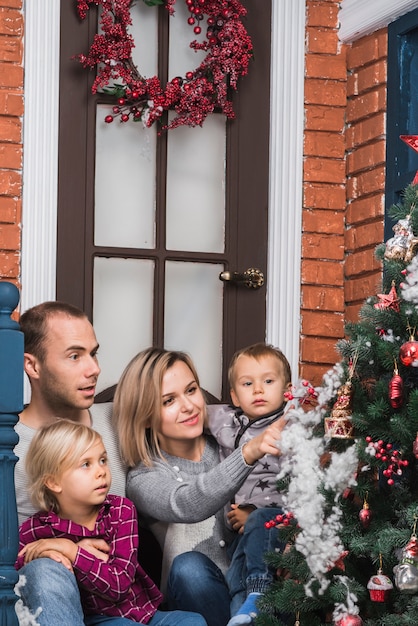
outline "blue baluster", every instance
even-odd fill
[[[24,343],[23,334],[19,329],[19,324],[10,318],[19,301],[19,293],[17,288],[11,283],[4,281],[0,283],[0,622],[1,626],[18,626],[18,621],[15,610],[15,603],[17,598],[14,592],[14,587],[18,579],[18,574],[14,568],[18,547],[18,523],[14,479],[14,469],[17,458],[13,451],[18,439],[14,426],[18,420],[18,415],[23,408],[23,363]]]

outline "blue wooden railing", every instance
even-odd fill
[[[18,523],[14,479],[14,469],[17,458],[13,451],[18,439],[14,426],[18,420],[18,415],[23,408],[23,359],[24,347],[23,334],[19,328],[19,324],[10,318],[19,301],[19,293],[17,288],[11,283],[4,281],[0,283],[0,622],[1,626],[18,626],[18,621],[15,609],[15,604],[17,597],[14,592],[14,587],[18,579],[18,574],[14,568],[18,547]]]

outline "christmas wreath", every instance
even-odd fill
[[[164,111],[174,110],[176,115],[166,128],[173,128],[183,125],[193,126],[202,125],[207,116],[215,110],[219,110],[230,119],[235,117],[230,96],[230,88],[236,90],[239,77],[246,75],[253,48],[251,40],[241,20],[247,12],[239,0],[185,0],[190,14],[188,22],[197,37],[203,33],[202,25],[206,17],[205,35],[203,41],[192,40],[190,48],[208,53],[200,65],[183,76],[176,76],[163,85],[157,76],[148,78],[141,75],[132,58],[132,50],[135,44],[128,27],[132,24],[131,12],[132,0],[77,0],[78,15],[84,20],[92,4],[101,7],[100,25],[102,31],[96,35],[87,55],[81,53],[75,57],[86,68],[97,68],[97,74],[92,87],[93,95],[99,91],[113,95],[117,99],[111,113],[105,117],[105,121],[111,123],[116,117],[123,121],[142,121],[148,128],[161,118]],[[149,6],[161,4],[173,15],[175,0],[143,0]],[[119,79],[123,80],[123,84],[114,83]]]

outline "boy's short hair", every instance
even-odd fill
[[[30,444],[26,457],[25,466],[28,478],[28,487],[34,506],[43,511],[53,510],[58,513],[58,503],[54,493],[48,489],[45,483],[48,477],[59,477],[65,471],[74,465],[84,453],[88,449],[97,441],[102,439],[100,434],[87,425],[67,419],[57,419],[57,421],[37,431]]]
[[[283,352],[279,349],[270,344],[260,342],[255,344],[254,344],[236,351],[231,360],[228,371],[228,379],[230,387],[234,389],[235,378],[234,377],[236,362],[240,356],[247,356],[257,360],[266,356],[272,356],[278,359],[282,365],[283,373],[285,380],[285,384],[291,383],[291,370],[289,362]]]

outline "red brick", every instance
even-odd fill
[[[344,56],[337,56],[312,54],[308,54],[305,58],[306,75],[310,78],[320,78],[324,79],[326,78],[346,81],[347,75],[346,65]]]
[[[6,35],[10,36],[12,35],[20,37],[23,35],[23,16],[20,11],[9,8],[0,8],[0,35]]]
[[[346,307],[345,315],[347,323],[348,322],[358,322],[359,320],[359,313],[362,306],[362,304],[357,304],[355,305],[350,305]]]
[[[355,251],[347,255],[345,266],[345,274],[347,278],[351,278],[365,274],[371,271],[378,271],[381,269],[382,265],[380,261],[376,259],[375,252],[375,245],[373,248],[360,251]]]
[[[347,128],[346,135],[346,142],[347,150],[351,150],[360,145],[380,137],[384,138],[386,131],[386,120],[384,112],[380,112],[375,115],[354,124]]]
[[[312,259],[333,260],[342,261],[344,257],[344,236],[339,236],[335,234],[330,234],[302,233],[302,256],[307,259]]]
[[[1,223],[7,223],[11,224],[14,223],[18,223],[21,219],[21,201],[11,197],[0,196],[0,229],[1,227]]]
[[[309,232],[343,234],[344,232],[344,216],[343,212],[334,212],[327,210],[308,210],[304,209],[302,216],[302,223],[303,221],[302,229],[305,233]]]
[[[331,366],[331,361],[329,366],[324,364],[318,365],[311,363],[301,363],[299,377],[303,379],[308,380],[314,386],[320,386],[322,383],[324,375]]]
[[[362,68],[350,75],[347,81],[347,91],[348,97],[356,96],[386,83],[387,77],[387,65],[386,60],[380,60],[363,68]]]
[[[328,106],[311,105],[306,107],[305,116],[305,130],[314,130],[343,132],[345,121],[345,108],[335,108]]]
[[[304,309],[327,311],[344,312],[344,291],[342,287],[338,288],[332,287],[304,285],[301,291],[301,305],[303,310]]]
[[[311,27],[313,26],[324,27],[322,26],[337,28],[338,26],[338,21],[339,3],[335,3],[319,1],[315,2],[307,1],[307,26]]]
[[[344,183],[346,176],[346,168],[345,161],[341,160],[328,159],[322,158],[309,157],[305,159],[304,168],[304,180],[311,182],[337,183]]]
[[[378,221],[365,224],[347,229],[345,235],[345,244],[346,250],[350,252],[358,250],[362,248],[366,248],[377,245],[382,242],[383,230],[383,225],[380,220]]]
[[[22,146],[17,144],[8,144],[0,143],[0,168],[21,169],[22,165]]]
[[[368,194],[375,194],[384,191],[385,183],[385,168],[382,166],[352,177],[347,180],[347,196],[350,198],[355,199]]]
[[[330,158],[344,158],[345,154],[345,139],[343,133],[333,133],[321,131],[306,131],[304,139],[304,154],[310,156],[322,156]]]
[[[16,117],[0,116],[0,135],[2,142],[7,141],[15,143],[20,143],[22,138],[22,127],[21,120]]]
[[[13,253],[4,253],[0,254],[0,277],[8,280],[12,278],[18,278],[20,271],[19,263],[20,257],[18,251]]]
[[[13,196],[21,196],[22,180],[21,174],[15,171],[0,171],[0,195]]]
[[[307,259],[302,259],[301,268],[301,276],[302,284],[309,284],[317,286],[319,285],[330,286],[342,286],[344,283],[344,268],[343,263],[332,261],[313,260]]]
[[[345,107],[346,103],[346,81],[311,79],[309,78],[305,80],[305,93],[304,95],[306,104],[313,104],[333,106],[338,107],[338,106]]]
[[[15,88],[23,86],[23,68],[17,65],[9,63],[0,63],[0,87],[8,87]]]
[[[329,209],[336,210],[344,210],[346,205],[346,192],[344,185],[337,185],[304,183],[304,207],[309,208]]]
[[[18,225],[12,224],[0,224],[0,249],[5,250],[15,250],[19,249],[20,241],[20,230]]]
[[[0,36],[0,59],[3,61],[19,63],[22,61],[23,49],[22,40],[17,38],[5,36]]]
[[[346,303],[364,303],[365,300],[373,294],[377,294],[381,278],[381,272],[377,272],[366,276],[362,276],[356,279],[347,280],[344,287],[345,291],[345,299]]]
[[[386,88],[382,86],[374,90],[365,94],[353,98],[347,102],[347,122],[350,123],[366,118],[381,111],[385,111],[386,107]]]
[[[24,107],[23,94],[13,93],[2,91],[0,91],[0,116],[2,115],[19,116],[23,115]]]
[[[371,163],[375,166],[386,162],[386,144],[385,140],[381,139],[373,143],[370,143],[358,148],[347,156],[347,176],[365,170],[369,170]]]
[[[385,204],[385,198],[383,192],[366,198],[361,198],[354,200],[347,205],[346,222],[349,226],[372,218],[380,217],[383,223]]]
[[[384,58],[387,56],[387,28],[375,32],[368,36],[361,38],[353,43],[347,50],[347,66],[351,69],[363,67],[366,63],[370,63],[376,60]]]
[[[340,45],[337,31],[329,29],[316,27],[308,27],[306,31],[307,45],[307,51],[311,53],[324,54],[332,54],[336,55],[339,49]],[[344,51],[345,53],[345,46]]]
[[[0,0],[0,7],[14,8],[21,9],[23,5],[22,0]]]
[[[312,336],[333,337],[334,339],[338,339],[344,335],[344,321],[342,313],[317,311],[304,311],[302,314],[302,327],[301,331],[303,335]]]
[[[340,358],[336,350],[336,343],[335,339],[326,339],[318,337],[302,337],[301,342],[301,361],[303,362],[307,361],[312,363],[321,364],[327,364],[334,365]]]

